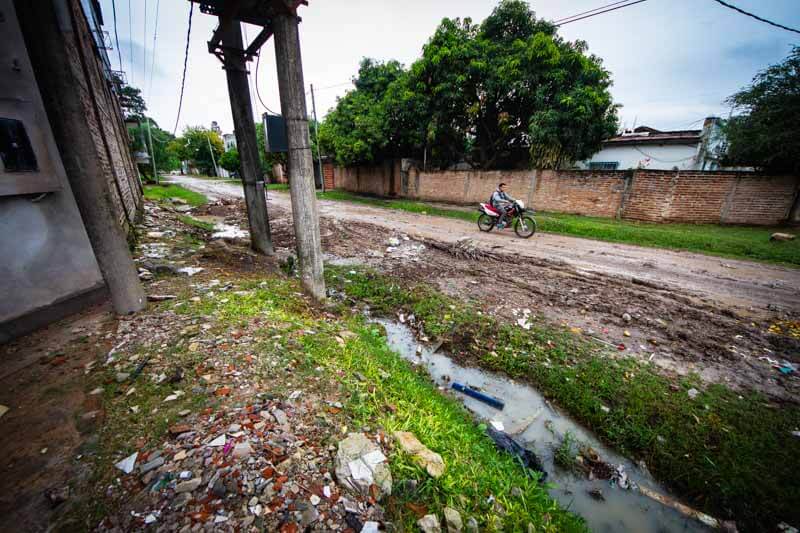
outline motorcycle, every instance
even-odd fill
[[[513,226],[515,233],[522,238],[530,238],[536,232],[537,226],[534,216],[535,211],[531,208],[526,209],[524,204],[521,200],[516,200],[506,208],[506,214],[505,218],[509,227]],[[480,232],[489,232],[496,227],[502,230],[505,226],[500,225],[501,212],[489,203],[479,203],[479,210],[480,214],[477,221]]]

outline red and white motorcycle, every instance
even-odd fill
[[[477,221],[480,231],[487,232],[491,231],[496,227],[500,229],[513,226],[515,233],[522,238],[530,238],[536,232],[537,226],[535,219],[533,209],[526,209],[524,204],[521,200],[516,200],[507,206],[505,219],[506,225],[500,227],[500,211],[488,203],[479,203],[479,210],[480,214]]]

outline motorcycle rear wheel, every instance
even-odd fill
[[[517,235],[522,238],[529,238],[535,234],[537,226],[534,218],[528,215],[523,215],[525,216],[518,217],[514,224],[514,230]]]
[[[492,217],[484,213],[481,213],[477,221],[479,230],[483,232],[489,232],[493,229],[495,225],[495,221],[494,217]]]

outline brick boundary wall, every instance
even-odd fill
[[[793,176],[776,176],[739,172],[663,171],[655,170],[605,171],[567,170],[465,171],[423,171],[411,160],[385,162],[379,166],[335,167],[333,173],[333,187],[363,194],[462,204],[472,204],[487,201],[498,182],[507,182],[512,195],[540,210],[612,218],[620,218],[652,222],[714,223],[760,225],[778,225],[785,222],[800,210],[797,205],[800,188],[800,178]]]
[[[118,99],[113,93],[105,76],[103,64],[95,48],[92,35],[79,0],[69,0],[68,4],[73,14],[78,27],[64,40],[76,84],[76,90],[80,92],[86,118],[105,177],[109,182],[111,194],[119,223],[127,233],[132,232],[143,203],[143,198],[138,173],[130,152],[128,134],[124,124]]]

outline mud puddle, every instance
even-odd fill
[[[417,341],[412,330],[403,324],[388,320],[375,320],[385,328],[389,345],[403,357],[416,364],[424,364],[436,384],[449,389],[452,382],[461,383],[505,402],[504,410],[498,410],[466,395],[455,393],[469,410],[489,425],[502,424],[504,431],[521,444],[535,452],[540,459],[547,473],[549,493],[564,507],[584,517],[592,531],[601,532],[661,533],[672,532],[703,532],[713,530],[697,519],[677,510],[673,506],[680,504],[645,471],[629,460],[608,449],[589,432],[569,418],[559,413],[534,388],[479,369],[460,366],[444,354],[437,352]],[[615,467],[622,466],[631,486],[627,490],[620,488],[620,484],[600,479],[592,480],[555,465],[555,452],[567,432],[579,443],[594,449],[603,461]],[[644,493],[664,497],[673,507],[658,502]]]

